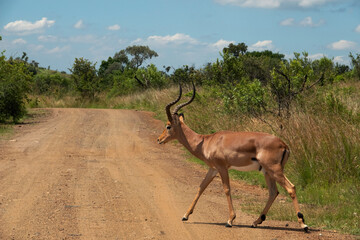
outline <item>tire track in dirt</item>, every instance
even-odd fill
[[[328,231],[315,231],[310,234],[304,234],[298,227],[296,222],[289,223],[289,227],[285,228],[285,222],[275,221],[265,221],[262,227],[255,229],[248,228],[257,216],[251,216],[238,210],[234,227],[230,229],[224,227],[227,218],[228,210],[220,179],[216,178],[200,199],[194,213],[186,224],[181,221],[182,216],[194,197],[206,170],[196,165],[184,161],[183,152],[179,145],[170,144],[163,146],[156,145],[155,139],[162,129],[163,123],[153,120],[148,113],[124,110],[78,109],[49,109],[50,116],[36,124],[24,125],[11,140],[0,140],[0,239],[156,239],[328,239],[352,239],[352,236],[336,234]],[[232,182],[233,192],[253,194],[250,187],[244,188],[244,184]]]

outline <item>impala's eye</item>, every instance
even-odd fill
[[[167,124],[166,129],[170,130],[172,128],[170,127],[172,126],[168,125]]]

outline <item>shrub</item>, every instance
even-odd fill
[[[226,92],[223,96],[225,107],[228,112],[236,112],[249,113],[255,115],[257,115],[261,113],[265,107],[266,103],[265,99],[266,95],[266,90],[261,84],[259,80],[251,81],[244,79],[230,90]]]
[[[67,77],[65,77],[65,74],[61,74],[57,72],[45,70],[40,73],[37,74],[34,78],[34,84],[33,88],[34,92],[38,94],[51,95],[57,95],[55,96],[60,97],[62,96],[70,90],[72,84],[71,80]]]
[[[26,94],[29,90],[31,75],[28,71],[23,62],[19,61],[14,61],[10,62],[6,60],[5,56],[2,54],[0,57],[0,121],[5,121],[11,118],[16,123],[26,113],[25,102],[27,98]]]
[[[146,68],[141,68],[136,71],[136,76],[137,76],[142,80],[143,84],[143,86],[148,87],[160,88],[166,85],[167,81],[165,74],[159,71],[158,71],[157,67],[153,64],[151,64]]]
[[[95,95],[100,89],[99,90],[100,82],[100,78],[98,78],[95,66],[96,65],[86,59],[80,58],[75,58],[75,61],[72,68],[68,70],[70,70],[72,74],[72,77],[74,81],[76,89],[80,94],[82,98],[90,98],[92,101],[95,97]]]

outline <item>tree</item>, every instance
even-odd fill
[[[319,75],[324,74],[324,78],[323,80],[327,79],[327,83],[332,83],[334,80],[336,73],[334,70],[334,65],[333,60],[324,56],[320,59],[314,60],[312,63],[312,68],[314,72],[315,75]],[[326,83],[323,81],[319,84],[323,85]]]
[[[72,68],[68,70],[70,70],[72,74],[72,78],[74,81],[76,89],[81,95],[82,98],[89,98],[93,100],[95,98],[95,94],[99,91],[99,78],[98,78],[95,66],[96,64],[91,63],[89,60],[81,58],[75,58],[75,61]]]
[[[289,118],[290,116],[291,105],[298,95],[311,88],[320,82],[323,82],[324,78],[324,72],[315,74],[312,67],[311,62],[308,57],[308,53],[304,52],[301,58],[299,53],[294,53],[295,57],[288,62],[281,62],[279,70],[275,68],[272,72],[272,78],[269,83],[272,95],[277,104],[277,110],[273,111],[278,117],[282,117]],[[322,75],[319,77],[320,73]]]
[[[100,66],[99,71],[99,76],[105,76],[112,73],[114,71],[119,70],[123,72],[125,69],[129,64],[129,60],[125,50],[120,50],[119,52],[115,53],[114,57],[109,57],[107,61],[103,60]]]
[[[231,42],[228,46],[223,49],[223,52],[227,52],[235,57],[239,57],[240,54],[243,55],[247,52],[247,48],[248,48],[246,44],[244,43],[239,43],[236,45],[235,45],[232,43]]]
[[[141,46],[133,45],[135,46],[130,46],[126,48],[125,53],[131,56],[132,56],[132,58],[129,63],[131,67],[136,69],[136,70],[142,65],[145,60],[150,59],[153,57],[157,57],[159,55],[153,50],[152,50],[147,46]]]
[[[349,66],[344,64],[336,63],[335,66],[335,71],[337,75],[340,75],[346,73],[350,71],[350,67]]]
[[[23,52],[23,54],[21,58],[21,60],[27,63],[29,58],[30,57],[28,57],[26,52]]]
[[[356,77],[357,77],[359,81],[360,79],[360,54],[356,54],[356,58],[351,52],[349,55],[350,59],[351,57],[351,62],[353,69],[354,72]]]
[[[115,71],[119,70],[122,72],[124,72],[126,68],[131,68],[136,72],[141,65],[148,59],[159,56],[158,54],[147,46],[138,46],[134,45],[115,53],[113,57],[109,57],[107,61],[102,61],[99,70],[99,76],[106,78],[110,74],[111,74]]]

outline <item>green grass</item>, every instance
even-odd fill
[[[205,164],[206,163],[193,156],[189,153],[187,151],[186,157],[187,155],[187,161],[201,165],[205,167],[207,167],[207,165]],[[185,148],[184,151],[186,151]]]
[[[229,175],[232,179],[237,180],[243,180],[253,185],[258,185],[264,188],[266,187],[266,182],[264,177],[262,173],[260,172],[255,171],[249,172],[243,172],[235,170],[229,170]]]
[[[46,110],[38,109],[29,109],[23,118],[19,119],[18,124],[26,123],[30,123],[31,124],[36,119],[42,118],[48,114]],[[15,132],[13,127],[17,125],[13,122],[7,121],[6,122],[0,123],[0,139],[9,139],[13,136]]]
[[[0,138],[5,138],[13,133],[13,129],[11,124],[0,124]]]

